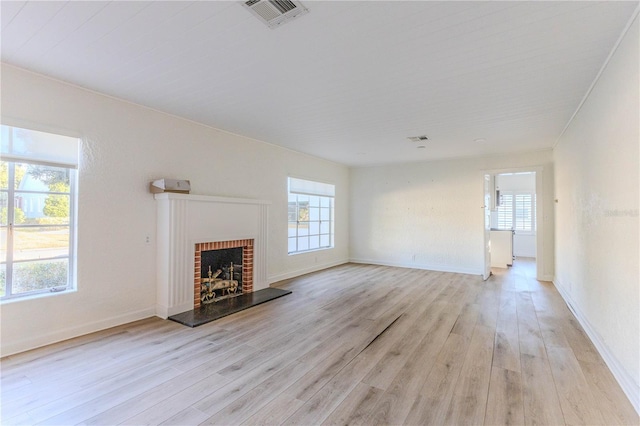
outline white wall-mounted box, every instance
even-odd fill
[[[159,179],[150,183],[150,191],[153,193],[162,193],[167,192],[189,194],[191,188],[189,180],[169,179]]]

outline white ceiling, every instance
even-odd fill
[[[204,1],[198,2],[1,1],[1,61],[221,129],[349,165],[363,165],[536,150],[552,147],[581,101],[636,8],[639,2],[426,2],[337,2],[303,1],[309,13],[272,31],[238,2]],[[406,137],[425,134],[430,138],[421,150]]]

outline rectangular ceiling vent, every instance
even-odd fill
[[[270,28],[276,28],[287,22],[304,14],[308,13],[308,9],[297,1],[281,0],[250,0],[243,3],[248,10],[256,16]]]

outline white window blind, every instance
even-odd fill
[[[513,227],[513,194],[507,193],[502,193],[499,207],[497,208],[498,220],[498,228],[500,229],[511,230]]]
[[[335,195],[335,185],[319,182],[306,180],[297,178],[289,177],[289,194],[315,195],[317,196],[334,197]]]
[[[521,233],[530,233],[535,232],[536,228],[535,205],[535,193],[514,192],[506,191],[501,194],[501,202],[497,209],[497,225],[498,229],[510,230],[512,229]]]
[[[2,134],[1,141],[1,154],[4,161],[20,162],[25,161],[46,165],[53,165],[76,169],[78,167],[79,151],[79,140],[75,138],[32,130],[1,125],[1,130]]]
[[[535,230],[533,217],[535,217],[534,210],[534,195],[530,193],[525,193],[521,194],[515,194],[515,207],[514,211],[515,229],[517,231],[528,231],[530,232]]]

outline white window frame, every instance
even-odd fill
[[[501,202],[497,209],[498,218],[497,229],[514,230],[517,234],[524,235],[536,235],[536,193],[531,191],[501,191]],[[524,217],[518,216],[518,199],[522,197],[530,197],[531,202],[530,211],[530,217]]]
[[[513,230],[513,220],[514,216],[513,209],[513,194],[509,192],[501,192],[500,197],[500,203],[496,209],[497,215],[497,228],[504,230]]]
[[[320,250],[332,249],[334,245],[334,236],[335,222],[334,218],[335,204],[335,186],[326,183],[290,177],[288,177],[288,233],[287,240],[288,254],[293,255]],[[301,220],[301,213],[304,209],[308,215],[307,220]]]
[[[44,138],[51,137],[47,147],[37,146],[32,150],[27,149],[19,152],[13,149],[13,129],[31,131],[17,127],[2,125],[3,138],[8,138],[2,144],[2,161],[8,165],[8,177],[7,188],[0,188],[1,193],[6,194],[7,200],[7,224],[0,224],[0,229],[6,230],[6,259],[0,263],[5,267],[5,295],[0,297],[0,302],[28,299],[32,297],[53,294],[62,294],[76,290],[76,258],[77,208],[77,171],[80,152],[76,152],[74,157],[73,146],[69,147],[75,141],[75,150],[79,151],[79,139],[46,132],[34,131]],[[34,259],[20,260],[15,260],[13,243],[14,229],[23,229],[31,227],[43,228],[60,226],[52,224],[13,224],[13,220],[17,199],[16,193],[25,194],[69,195],[69,219],[68,223],[69,233],[69,242],[67,255]],[[67,278],[66,286],[53,286],[46,288],[13,294],[13,272],[15,264],[53,260],[66,259],[68,263]],[[39,165],[66,169],[69,173],[69,193],[49,191],[28,191],[15,189],[15,164]],[[61,157],[56,156],[57,145],[61,148],[59,152],[72,155]],[[55,142],[62,139],[66,140],[67,144],[64,148]]]

